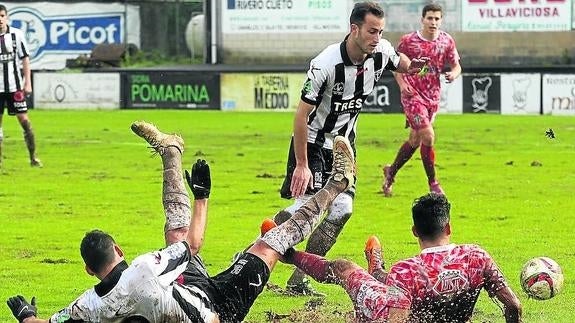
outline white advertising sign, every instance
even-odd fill
[[[440,77],[441,87],[441,91],[439,107],[439,113],[443,113],[460,114],[463,112],[463,81],[461,76],[455,79],[453,82],[449,83],[446,80],[443,74]]]
[[[543,77],[542,87],[543,95],[543,114],[562,115],[575,115],[575,75],[571,74],[544,74]]]
[[[541,75],[537,73],[532,74],[501,74],[500,78],[501,94],[501,114],[524,115],[528,114],[535,115],[540,115],[541,95]]]
[[[73,59],[82,54],[89,54],[96,45],[103,44],[121,44],[126,41],[140,47],[140,19],[138,6],[118,3],[111,3],[101,4],[88,2],[84,3],[55,3],[46,1],[30,3],[24,2],[10,3],[8,7],[10,26],[23,30],[30,52],[31,66],[33,70],[55,70],[65,68],[66,59]]]
[[[349,30],[348,1],[337,0],[221,0],[222,8],[222,33],[307,33],[338,32],[345,33]]]
[[[535,1],[517,0],[462,0],[462,30],[473,32],[514,31],[566,31],[571,30],[572,0],[539,0]]]
[[[69,73],[39,72],[33,74],[34,95],[33,93],[34,108],[41,109],[120,109],[120,73]]]

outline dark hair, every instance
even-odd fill
[[[85,237],[82,240],[80,248],[81,255],[86,265],[95,273],[100,273],[106,265],[110,264],[114,259],[115,254],[114,251],[114,247],[115,241],[110,235],[100,230],[96,229],[86,233]]]
[[[412,207],[412,216],[415,229],[419,237],[423,240],[433,240],[441,233],[449,222],[450,218],[450,204],[444,195],[431,192],[419,198],[414,200]]]
[[[4,12],[8,13],[8,11],[5,5],[1,4],[0,5],[0,11],[6,11]]]
[[[432,3],[424,6],[422,10],[422,17],[425,17],[427,12],[431,11],[434,12],[441,12],[443,16],[442,6],[436,3]]]
[[[150,323],[150,321],[144,317],[139,315],[134,315],[136,316],[131,316],[126,318],[121,321],[121,323]]]
[[[365,20],[365,16],[370,13],[379,18],[384,18],[384,12],[380,5],[374,2],[360,2],[355,4],[350,16],[350,24],[361,25]]]

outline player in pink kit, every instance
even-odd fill
[[[369,266],[368,272],[348,260],[329,261],[319,256],[296,251],[289,253],[287,259],[318,281],[339,284],[346,290],[354,304],[357,321],[418,322],[469,322],[481,289],[485,289],[490,297],[494,297],[502,303],[506,322],[521,322],[521,305],[517,297],[508,285],[503,275],[489,254],[479,246],[466,244],[458,245],[450,243],[450,205],[444,195],[432,192],[415,200],[412,208],[413,226],[412,231],[419,241],[421,253],[414,257],[400,261],[393,265],[387,274],[384,269],[380,242],[374,236],[367,240],[365,251]]]
[[[439,29],[442,21],[442,7],[437,4],[427,4],[422,11],[422,29],[405,35],[401,38],[397,50],[410,58],[424,56],[429,58],[427,73],[422,72],[413,75],[393,73],[401,92],[401,100],[406,118],[406,126],[411,128],[408,140],[400,148],[393,163],[383,168],[384,178],[382,189],[384,195],[388,197],[392,195],[392,185],[398,171],[412,156],[419,146],[423,164],[428,180],[430,191],[445,194],[436,178],[435,169],[435,152],[433,147],[435,136],[432,124],[439,108],[440,96],[440,76],[449,63],[450,71],[444,73],[447,82],[451,82],[461,74],[460,58],[453,38],[447,33]]]

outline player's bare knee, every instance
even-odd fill
[[[338,283],[344,283],[351,272],[361,268],[356,264],[348,260],[344,259],[338,259],[330,262],[330,267],[334,276],[339,280]]]
[[[164,232],[165,237],[166,245],[171,245],[171,244],[186,240],[186,238],[188,234],[189,228],[187,227],[183,227],[172,229],[168,229],[166,225],[165,230],[165,234]],[[195,250],[193,249],[198,250],[201,246],[202,245],[198,246],[190,246],[190,249]]]

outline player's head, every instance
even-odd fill
[[[355,4],[350,17],[350,34],[349,38],[364,54],[368,54],[372,53],[379,42],[385,24],[384,21],[384,11],[377,3],[368,1]]]
[[[5,5],[1,4],[0,5],[0,25],[3,29],[7,23],[8,17],[8,11]]]
[[[87,272],[92,275],[98,275],[111,264],[115,262],[123,256],[123,253],[112,237],[108,234],[100,230],[93,230],[86,233],[85,237],[82,240],[80,248],[81,255],[86,265]]]
[[[444,234],[449,235],[450,231],[449,220],[450,222],[450,204],[444,195],[435,193],[432,192],[414,200],[412,207],[413,229],[414,233],[422,240],[429,241],[434,240]]]
[[[434,4],[429,4],[425,6],[422,10],[422,16],[421,20],[423,32],[425,33],[429,33],[433,34],[437,33],[441,25],[443,16],[442,18],[443,13],[442,8],[439,4],[433,3]]]

